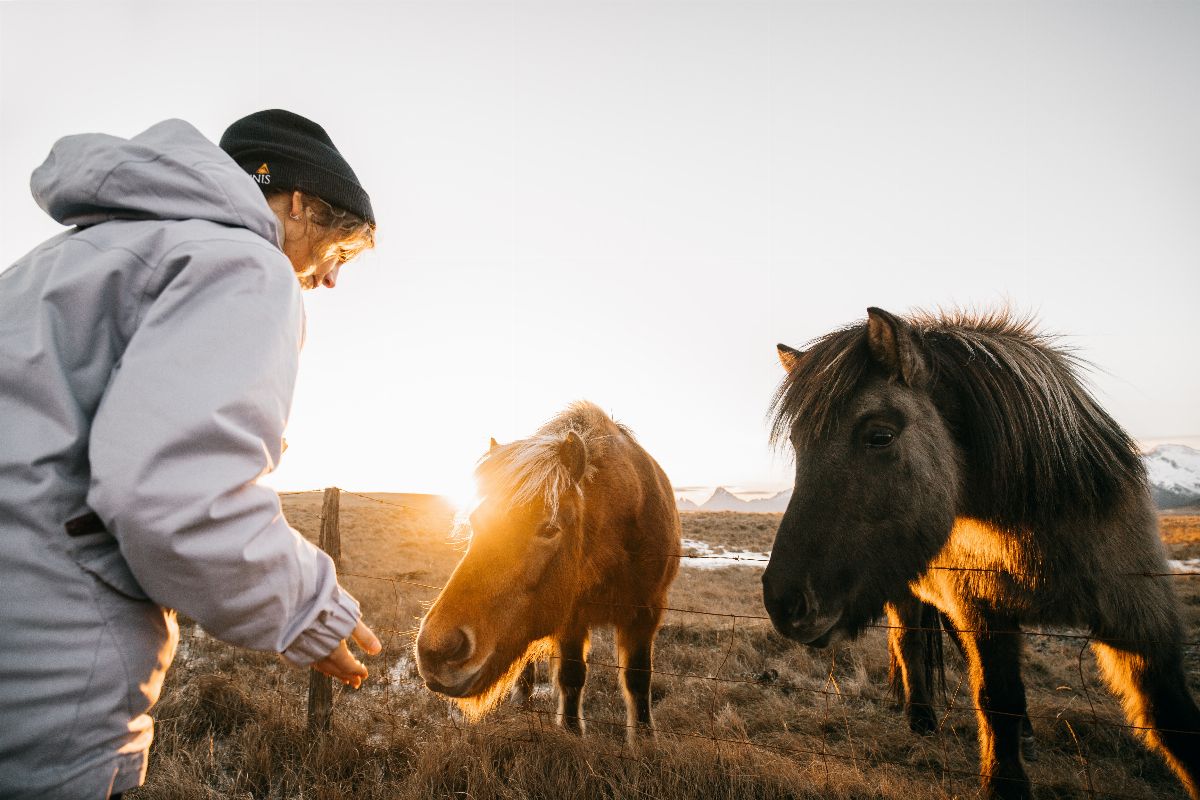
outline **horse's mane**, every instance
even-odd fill
[[[967,312],[919,312],[903,318],[913,331],[930,369],[929,391],[964,453],[968,496],[964,500],[967,512],[1011,529],[1029,529],[1060,518],[1063,513],[1100,513],[1132,481],[1145,482],[1144,468],[1131,438],[1093,399],[1076,373],[1087,364],[1047,335],[1037,331],[1034,321],[1003,310],[979,314]],[[772,406],[772,438],[777,444],[797,433],[802,443],[812,443],[828,431],[875,364],[869,351],[866,322],[840,329],[812,341],[777,390]]]
[[[572,404],[538,429],[531,437],[496,447],[483,456],[475,471],[481,496],[505,496],[512,505],[521,505],[540,498],[552,516],[556,515],[562,494],[573,487],[569,471],[560,456],[560,446],[568,432],[573,431],[582,439],[587,450],[588,465],[582,483],[592,480],[607,454],[613,435],[622,435],[632,438],[632,432],[623,425],[615,422],[599,407],[587,401],[580,401]]]

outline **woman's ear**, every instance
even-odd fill
[[[289,214],[290,218],[297,221],[301,219],[303,211],[303,203],[301,191],[296,190],[292,192],[290,210]]]

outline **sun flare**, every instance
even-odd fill
[[[467,476],[451,483],[445,491],[445,496],[454,507],[457,518],[465,519],[480,501],[477,484],[473,476]]]

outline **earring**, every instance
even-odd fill
[[[301,219],[300,215],[296,214],[289,214],[289,218],[295,221],[299,221]]]

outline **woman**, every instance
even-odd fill
[[[340,266],[374,243],[375,220],[368,196],[323,129],[299,115],[275,109],[250,115],[229,126],[218,149],[185,121],[168,120],[129,140],[91,133],[61,139],[30,182],[39,205],[70,230],[42,244],[0,275],[0,638],[0,796],[7,798],[105,798],[141,785],[153,728],[148,712],[157,699],[179,637],[172,608],[192,618],[218,639],[249,648],[279,652],[290,664],[313,667],[357,687],[368,673],[345,645],[349,637],[370,654],[381,649],[353,598],[339,586],[331,560],[286,525],[276,493],[256,483],[278,463],[304,331],[300,287],[335,286]]]

